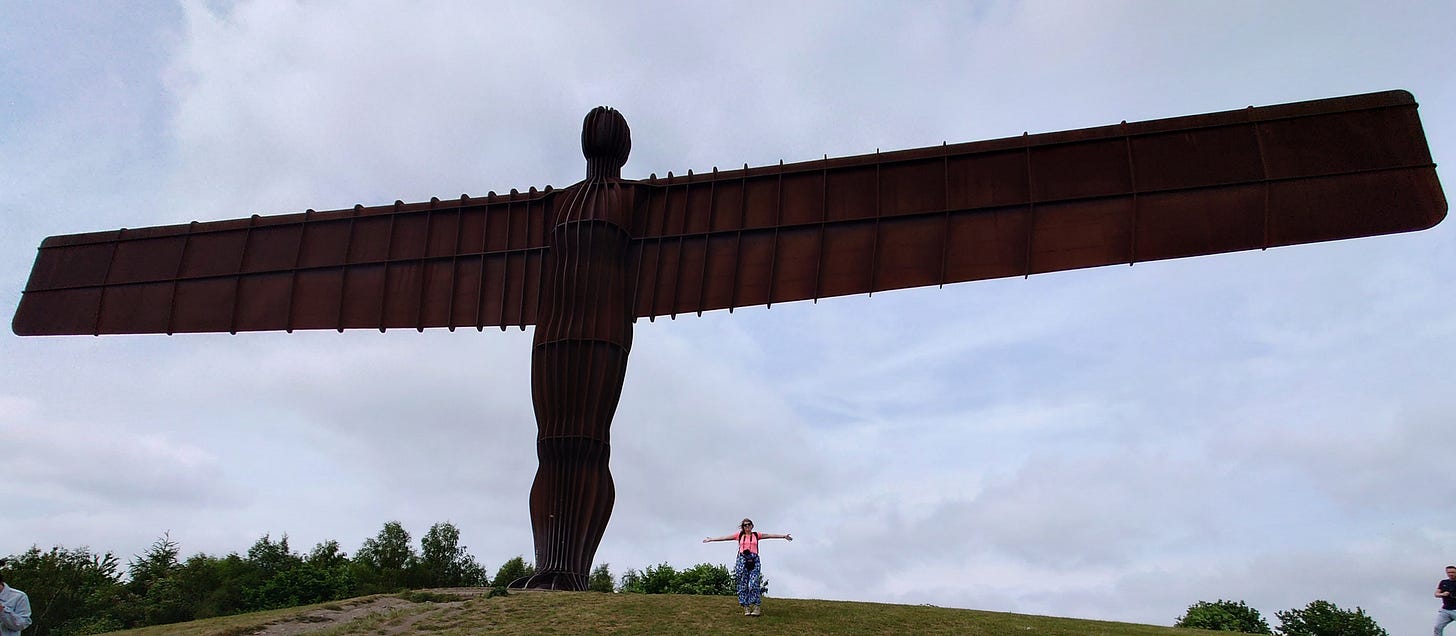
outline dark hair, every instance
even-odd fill
[[[740,530],[738,534],[740,538],[746,533],[743,529],[743,525],[747,524],[751,526],[754,525],[753,521],[748,518],[744,518],[740,523]]]

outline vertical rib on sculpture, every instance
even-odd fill
[[[581,137],[587,162],[587,179],[566,191],[551,234],[540,318],[535,331],[532,359],[532,395],[538,427],[538,471],[531,491],[530,504],[535,546],[536,574],[511,584],[515,587],[585,590],[591,565],[612,510],[615,494],[609,467],[609,429],[622,389],[631,341],[632,313],[626,292],[626,255],[630,242],[631,186],[621,183],[620,172],[630,150],[630,133],[624,118],[614,110],[599,106],[586,116]]]

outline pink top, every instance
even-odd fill
[[[754,554],[758,554],[758,548],[759,534],[756,532],[740,533],[738,537],[739,552],[746,550]]]

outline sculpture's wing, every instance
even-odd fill
[[[547,228],[556,198],[551,189],[534,190],[506,195],[326,211],[52,237],[43,241],[12,326],[18,335],[215,332],[317,329],[523,326],[535,323]]]
[[[1246,250],[1424,229],[1439,223],[1447,209],[1411,94],[1396,91],[855,157],[649,180],[635,219],[636,315],[647,317],[1134,262]]]

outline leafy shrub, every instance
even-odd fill
[[[691,568],[678,573],[672,587],[673,593],[682,594],[711,595],[735,595],[736,591],[734,581],[726,566],[701,563]]]
[[[1281,622],[1278,632],[1284,636],[1389,636],[1388,632],[1382,628],[1358,606],[1353,611],[1341,609],[1332,603],[1317,599],[1303,609],[1293,609],[1275,613]]]
[[[498,570],[490,585],[494,587],[507,587],[516,579],[534,574],[534,567],[526,564],[522,556],[518,555],[504,563]]]
[[[1200,601],[1189,607],[1186,613],[1178,619],[1174,626],[1181,628],[1193,628],[1217,631],[1225,631],[1258,634],[1272,634],[1270,627],[1257,610],[1249,607],[1242,601],[1227,601],[1221,599],[1213,603]]]
[[[676,571],[672,566],[664,563],[656,566],[649,566],[642,573],[630,568],[623,576],[619,591],[627,593],[666,594],[730,595],[736,594],[732,577],[726,566],[702,563],[681,572]]]
[[[610,593],[614,591],[614,578],[608,568],[609,564],[604,563],[593,569],[590,575],[588,587],[588,591],[603,592]]]

